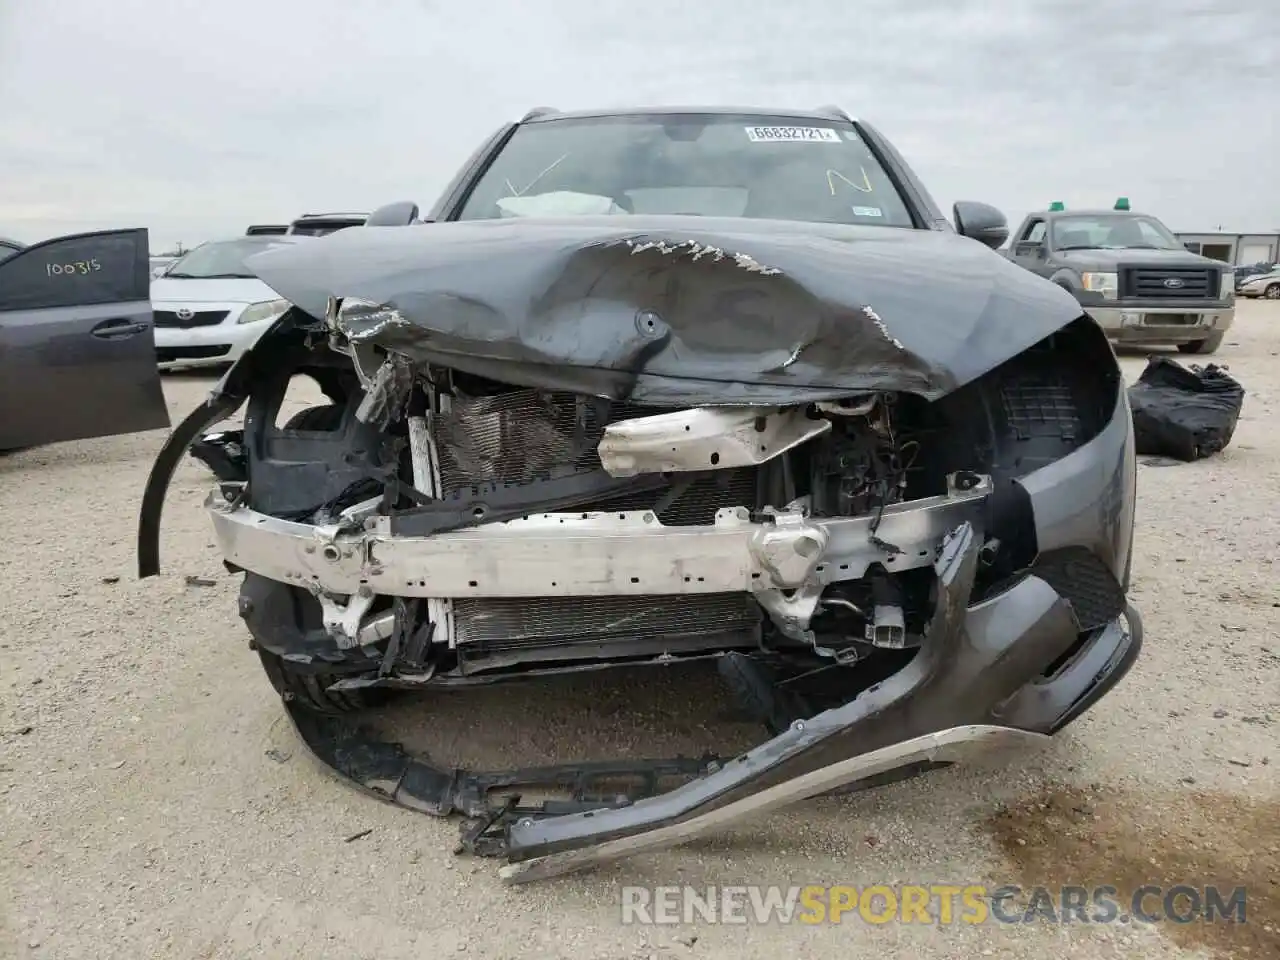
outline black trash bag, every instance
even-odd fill
[[[1216,365],[1184,367],[1165,357],[1153,357],[1135,384],[1127,390],[1133,417],[1137,454],[1165,456],[1188,462],[1220,452],[1230,443],[1242,408],[1244,390],[1241,384]]]

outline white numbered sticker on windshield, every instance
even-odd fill
[[[753,142],[802,142],[835,143],[841,142],[836,131],[829,128],[799,127],[753,126],[745,128],[749,140]]]

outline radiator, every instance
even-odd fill
[[[584,643],[660,648],[664,637],[735,634],[749,638],[759,635],[760,607],[746,593],[685,597],[634,597],[454,599],[454,636],[460,650],[469,648],[472,656]],[[478,483],[517,483],[537,480],[556,468],[599,469],[597,445],[608,422],[663,412],[570,394],[519,390],[496,396],[455,399],[452,409],[437,419],[435,435],[445,495]],[[673,502],[656,512],[662,523],[675,526],[711,524],[718,509],[729,506],[756,506],[756,469],[720,470],[692,482]],[[667,495],[660,491],[613,497],[578,509],[619,511],[652,509]]]

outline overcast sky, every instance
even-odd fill
[[[154,248],[241,233],[250,222],[283,222],[305,211],[367,209],[395,199],[415,199],[426,207],[481,138],[536,104],[570,108],[624,104],[726,103],[809,108],[832,102],[874,122],[897,144],[947,210],[957,198],[993,202],[1013,219],[1058,199],[1070,205],[1108,205],[1120,194],[1180,231],[1280,229],[1280,7],[1275,0],[1115,0],[1092,3],[1038,0],[541,0],[0,0],[0,233],[28,241],[86,228],[150,226]]]

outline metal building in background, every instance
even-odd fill
[[[1236,265],[1245,265],[1259,263],[1274,263],[1280,260],[1280,230],[1270,233],[1253,234],[1216,232],[1190,233],[1180,232],[1175,234],[1191,252]]]

